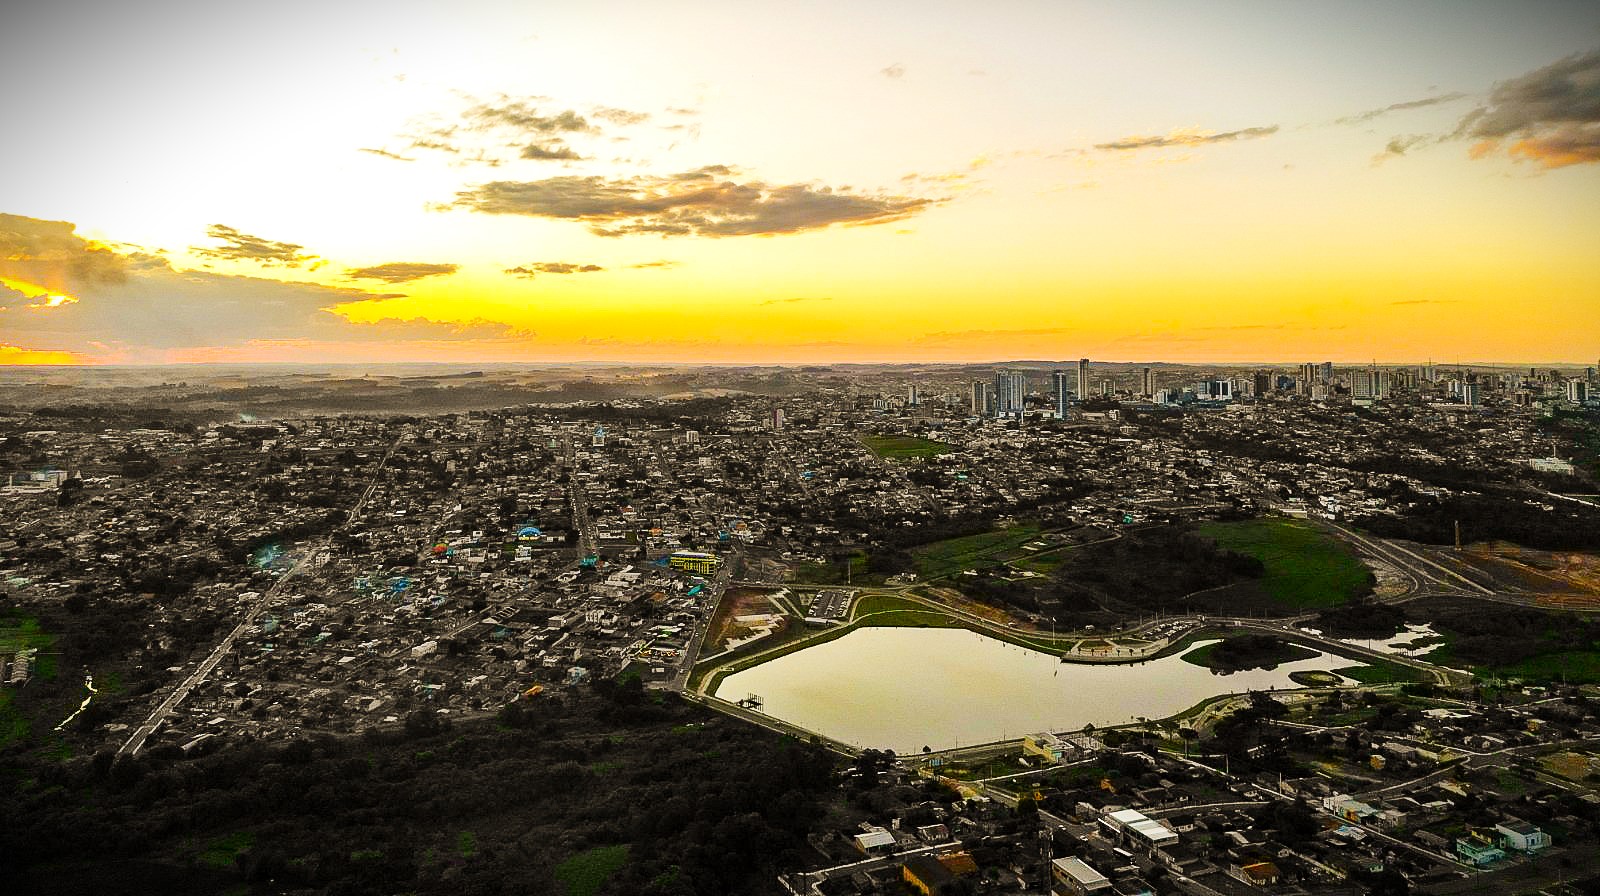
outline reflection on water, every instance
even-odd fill
[[[715,694],[734,701],[753,693],[761,696],[767,714],[856,746],[919,752],[924,745],[937,749],[1018,737],[1041,730],[1075,731],[1089,724],[1102,727],[1170,716],[1218,694],[1255,690],[1296,688],[1289,673],[1360,666],[1355,660],[1326,654],[1266,669],[1221,676],[1174,655],[1137,664],[1093,665],[1061,663],[1058,658],[963,629],[867,627],[726,677]]]

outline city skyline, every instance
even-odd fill
[[[0,73],[31,90],[6,101],[14,123],[0,195],[0,363],[360,362],[1004,363],[1005,357],[1214,364],[1372,363],[1593,364],[1599,319],[1600,9],[1579,3],[1307,7],[1049,5],[759,8],[705,2],[669,15],[649,5],[531,11],[491,2],[436,9],[350,4],[331,11],[293,4],[263,22],[182,2],[143,10],[73,2],[11,12],[0,40]]]

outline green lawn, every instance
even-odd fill
[[[1420,671],[1404,665],[1376,660],[1362,660],[1369,665],[1334,669],[1336,673],[1369,685],[1418,682],[1426,679]]]
[[[1589,684],[1600,683],[1600,651],[1561,651],[1538,655],[1509,666],[1493,669],[1494,674],[1502,678],[1514,678],[1531,681],[1565,682],[1569,684]]]
[[[571,856],[556,867],[555,876],[569,896],[593,896],[610,877],[627,863],[629,850],[628,845],[613,845],[594,848]]]
[[[1220,547],[1261,560],[1266,571],[1258,581],[1271,598],[1290,607],[1311,609],[1329,607],[1344,603],[1366,591],[1370,582],[1368,568],[1345,546],[1308,523],[1281,519],[1259,519],[1248,521],[1206,524],[1199,527],[1199,534],[1216,542]]]
[[[918,574],[924,578],[936,578],[956,574],[967,569],[998,565],[1001,561],[999,557],[1037,538],[1041,529],[1035,524],[1023,524],[1004,529],[940,541],[914,548],[912,554]]]
[[[861,435],[863,444],[881,458],[892,460],[929,458],[956,450],[954,445],[915,437],[872,435]]]

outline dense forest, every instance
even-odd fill
[[[343,739],[321,736],[284,743],[237,745],[202,758],[185,759],[172,748],[129,761],[106,754],[70,759],[14,755],[0,761],[0,856],[13,866],[0,872],[17,891],[31,894],[147,891],[171,894],[313,890],[338,894],[439,893],[462,894],[733,894],[773,892],[778,870],[802,865],[806,833],[821,817],[834,790],[836,758],[822,750],[641,690],[635,682],[604,682],[587,693],[515,704],[497,720],[447,726],[433,713],[414,714],[392,730]]]

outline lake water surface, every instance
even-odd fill
[[[1266,669],[1219,675],[1174,655],[1137,664],[1077,664],[961,628],[864,627],[832,641],[792,653],[724,678],[715,695],[733,701],[757,693],[767,714],[852,745],[908,752],[990,742],[1047,730],[1058,732],[1130,723],[1138,717],[1157,719],[1175,714],[1215,695],[1256,690],[1297,688],[1289,676],[1294,671],[1327,670],[1363,665],[1351,659],[1327,654]]]

